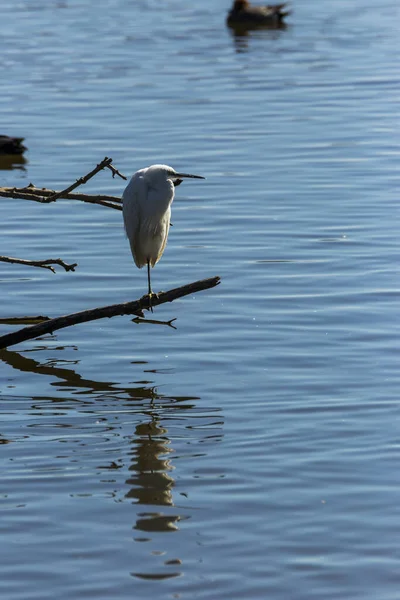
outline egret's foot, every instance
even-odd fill
[[[150,292],[147,297],[148,297],[149,301],[149,309],[152,313],[154,312],[153,309],[152,302],[153,298],[158,299],[158,294],[153,292]]]

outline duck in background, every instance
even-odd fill
[[[277,29],[285,27],[284,18],[291,13],[286,8],[286,3],[274,5],[260,6],[253,6],[246,0],[235,0],[229,13],[227,19],[227,26],[234,28],[252,29],[263,28]]]
[[[0,154],[5,155],[21,155],[27,149],[22,143],[24,140],[24,138],[11,137],[6,135],[0,135]]]

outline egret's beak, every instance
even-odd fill
[[[185,178],[190,178],[205,179],[205,177],[200,176],[196,175],[180,173],[175,173],[173,177],[178,179]]]

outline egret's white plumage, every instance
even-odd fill
[[[164,165],[154,165],[139,170],[133,175],[122,196],[123,204],[123,216],[126,233],[130,243],[131,251],[136,265],[139,269],[147,264],[148,270],[148,276],[149,296],[152,294],[150,279],[150,267],[154,267],[163,254],[167,240],[169,231],[171,214],[171,205],[173,201],[175,192],[175,185],[179,185],[181,178],[194,178],[205,179],[201,176],[178,173],[171,167]]]

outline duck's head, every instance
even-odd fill
[[[249,3],[248,0],[235,0],[233,4],[232,10],[235,11],[239,11],[244,10],[249,7]]]

